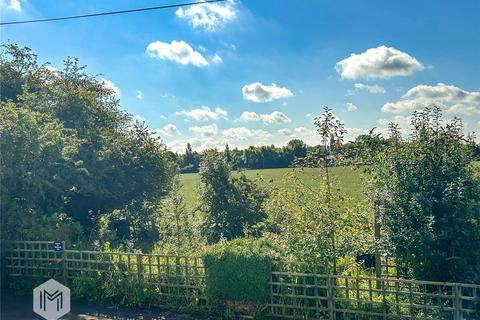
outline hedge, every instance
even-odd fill
[[[269,283],[275,252],[271,245],[263,240],[247,238],[241,238],[230,241],[223,241],[208,248],[204,261],[206,269],[207,281],[207,296],[211,301],[224,300],[243,300],[257,302],[266,302],[270,294]]]

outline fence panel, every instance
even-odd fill
[[[27,242],[14,242],[9,244],[9,248],[5,251],[6,267],[7,273],[12,276],[28,276],[50,278],[72,279],[85,277],[90,278],[112,275],[121,276],[155,287],[157,295],[195,300],[205,300],[205,272],[203,264],[203,259],[199,257],[133,253],[88,251],[66,250],[58,252],[53,249],[53,242],[47,241],[29,241]]]
[[[271,296],[270,312],[272,316],[280,318],[301,319],[424,319],[450,319],[455,320],[480,319],[480,285],[431,282],[389,278],[361,277],[357,276],[353,277],[337,275],[325,275],[308,273],[273,271],[271,282]]]

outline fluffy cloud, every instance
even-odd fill
[[[245,99],[250,101],[263,103],[272,101],[272,100],[290,97],[294,95],[289,89],[285,88],[279,87],[274,83],[270,85],[265,85],[259,82],[256,82],[251,84],[245,85],[242,89],[242,94]]]
[[[404,112],[408,112],[428,106],[435,105],[441,107],[453,115],[468,116],[480,116],[480,92],[470,92],[452,85],[447,85],[439,82],[437,85],[419,85],[412,88],[403,95],[399,101],[386,103],[382,108],[382,111],[387,112],[395,112],[399,113]]]
[[[204,58],[202,54],[195,50],[187,43],[183,41],[178,41],[174,40],[170,43],[167,43],[159,41],[152,42],[147,46],[146,51],[150,57],[165,60],[174,61],[183,65],[191,64],[198,67],[203,67],[209,65],[208,61]]]
[[[408,128],[411,124],[412,117],[410,116],[396,115],[390,118],[383,118],[378,120],[379,124],[386,128],[387,126],[388,128],[388,124],[393,122],[393,123],[397,124],[402,128]]]
[[[164,128],[158,129],[156,129],[155,132],[160,135],[173,136],[179,135],[180,133],[177,127],[173,124],[168,124],[163,127]]]
[[[386,92],[384,88],[380,86],[376,85],[368,85],[361,83],[355,83],[354,85],[354,89],[356,90],[349,92],[352,93],[355,91],[363,90],[373,94],[383,94]]]
[[[240,117],[239,120],[248,121],[262,121],[266,124],[268,125],[270,124],[287,123],[291,122],[291,119],[283,113],[279,111],[273,111],[272,113],[268,114],[258,114],[254,112],[243,112]]]
[[[292,130],[288,128],[283,128],[278,130],[277,131],[277,132],[283,135],[287,136],[291,136],[292,134]]]
[[[230,128],[223,130],[222,135],[227,138],[233,141],[240,140],[246,140],[250,138],[268,138],[272,136],[268,131],[262,130],[255,130],[249,129],[245,127],[232,127],[234,128]]]
[[[260,120],[260,116],[256,113],[254,112],[250,112],[246,111],[248,112],[243,112],[240,117],[239,120],[248,121],[258,121]]]
[[[141,99],[139,100],[143,99],[143,92],[141,90],[137,90],[137,94],[136,95],[137,99]]]
[[[8,1],[4,0],[0,0],[0,8],[5,8],[9,10],[18,11],[16,12],[21,12],[22,10],[21,2],[18,0],[12,0]]]
[[[350,102],[347,102],[345,105],[347,109],[348,112],[352,112],[357,110],[358,109],[357,106]]]
[[[266,124],[288,123],[291,122],[291,119],[283,113],[278,111],[273,111],[272,113],[268,114],[260,114],[260,117],[262,121]]]
[[[120,96],[121,92],[118,86],[117,86],[111,81],[107,79],[103,78],[100,81],[101,85],[105,88],[109,90],[114,93],[117,97]]]
[[[194,28],[202,28],[206,31],[215,31],[218,26],[232,20],[236,17],[236,12],[234,0],[229,0],[224,4],[208,3],[204,4],[194,5],[186,9],[180,7],[176,12],[176,14],[179,18],[187,20]]]
[[[352,79],[365,78],[390,78],[396,76],[405,76],[410,75],[424,68],[423,65],[416,59],[408,54],[394,48],[382,45],[376,48],[371,48],[362,53],[358,54],[352,53],[349,57],[342,60],[336,64],[335,69],[340,73],[342,78]]]
[[[204,126],[198,126],[190,127],[189,130],[190,131],[194,133],[203,137],[211,137],[217,135],[218,131],[218,128],[216,124],[214,122],[213,124]]]
[[[209,107],[203,106],[202,107],[186,111],[186,110],[179,111],[174,114],[177,115],[183,115],[187,117],[188,118],[198,121],[202,121],[215,120],[219,118],[219,117],[223,117],[226,118],[228,114],[227,111],[224,110],[218,107],[215,110],[211,110]]]

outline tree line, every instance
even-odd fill
[[[227,143],[223,150],[211,149],[202,152],[194,151],[188,142],[184,153],[170,153],[173,160],[179,167],[182,173],[198,173],[200,170],[200,165],[210,150],[214,150],[219,151],[223,156],[228,164],[233,170],[252,169],[268,169],[293,167],[307,158],[312,159],[319,159],[325,155],[325,149],[321,144],[314,146],[309,146],[300,139],[292,139],[283,147],[277,147],[273,145],[265,146],[251,146],[242,150],[237,148],[231,149]],[[361,163],[361,160],[367,158],[369,153],[378,151],[386,146],[388,139],[373,129],[369,133],[357,136],[354,141],[350,141],[338,145],[333,148],[331,152],[335,155],[337,160],[335,164],[357,165]],[[480,144],[472,140],[470,147],[472,150],[473,157],[476,161],[480,161]],[[308,163],[303,162],[307,167]]]

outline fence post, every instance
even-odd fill
[[[460,297],[461,293],[461,289],[457,283],[455,283],[454,285],[453,283],[452,289],[454,297],[453,304],[454,310],[453,319],[456,320],[462,320],[462,311],[461,313],[462,305],[461,299]]]
[[[143,281],[143,266],[142,255],[137,253],[136,256],[137,269],[138,279],[139,281]]]
[[[62,241],[62,248],[63,246],[62,255],[62,274],[63,280],[66,284],[66,282],[68,278],[68,266],[66,250],[66,241]]]
[[[327,288],[328,306],[329,318],[330,320],[334,320],[336,318],[335,313],[335,302],[334,298],[335,294],[335,289],[333,283],[333,279],[331,275],[327,275]]]

